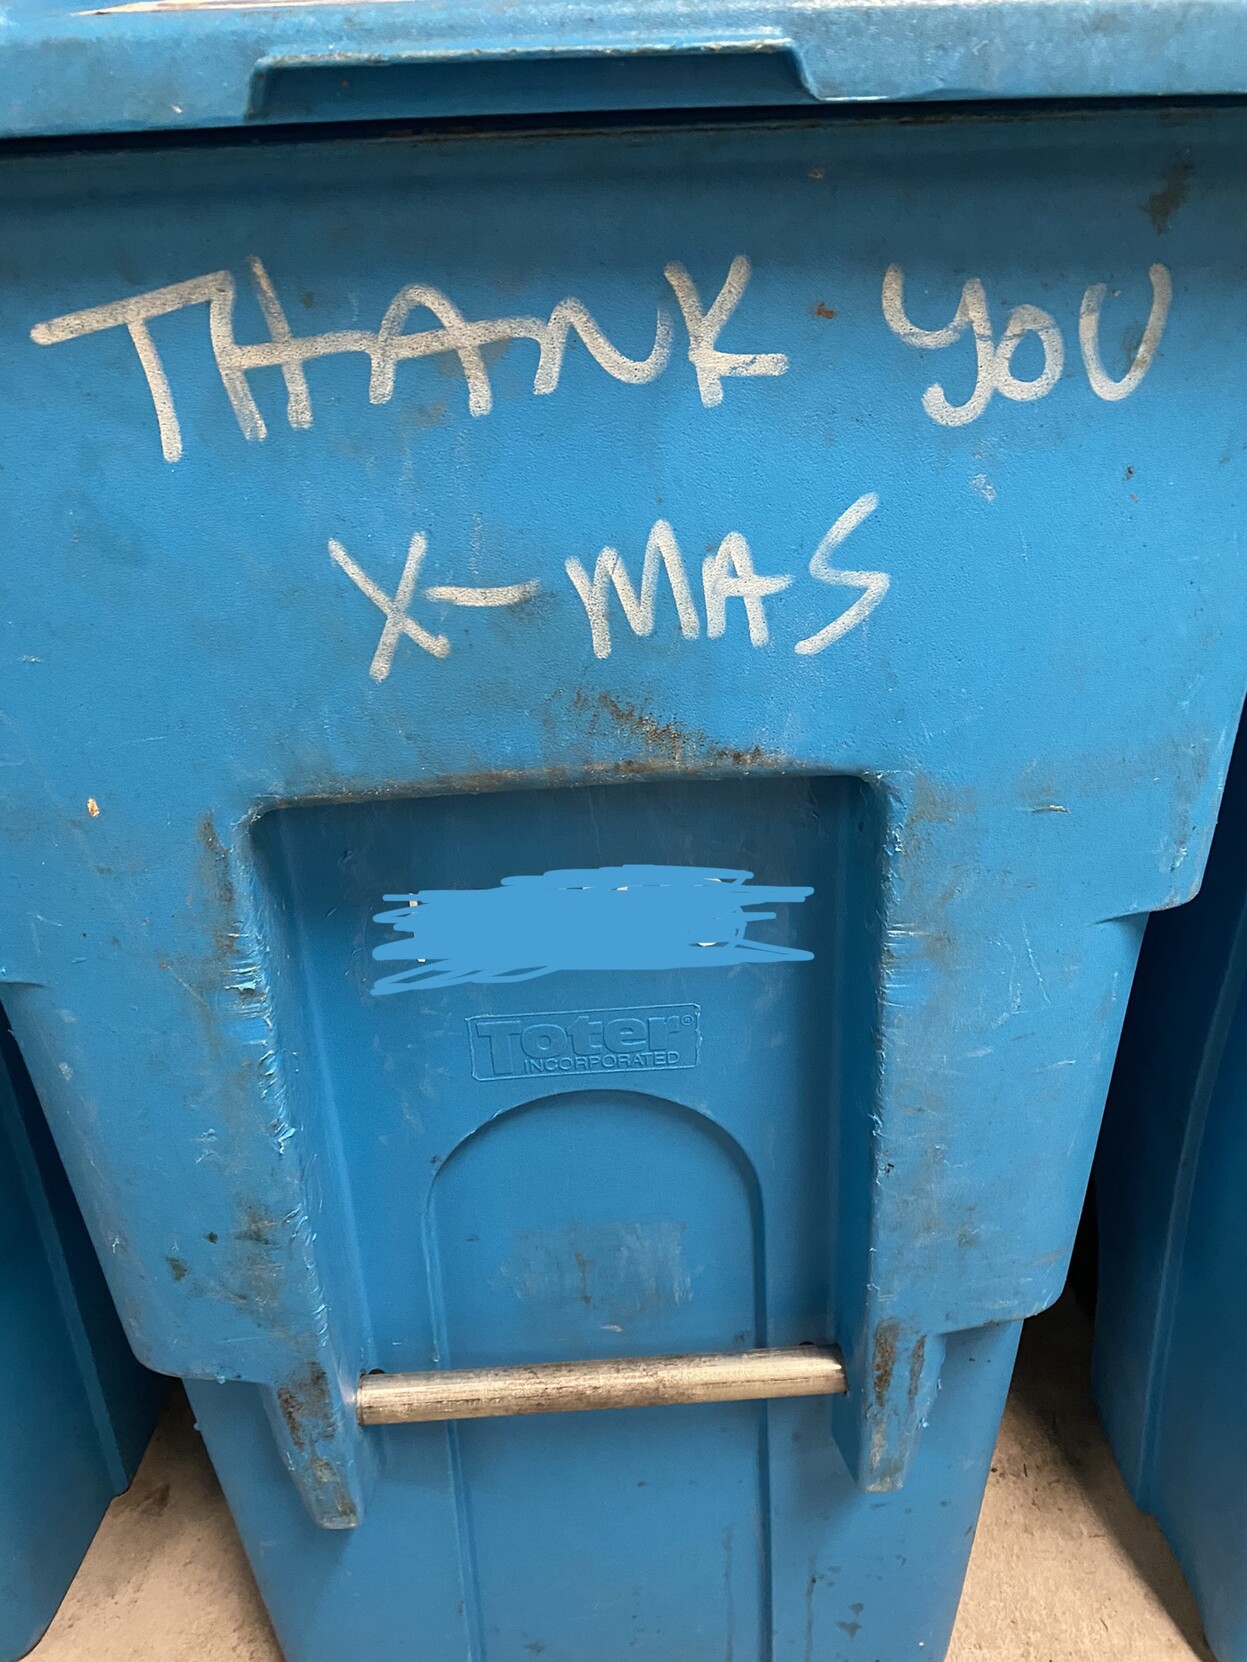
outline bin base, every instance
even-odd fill
[[[345,1655],[367,1654],[372,1662],[409,1662],[417,1634],[422,1662],[463,1662],[465,1622],[472,1650],[493,1662],[697,1662],[764,1662],[851,1662],[862,1657],[938,1662],[947,1649],[1021,1327],[1008,1324],[951,1337],[939,1393],[904,1490],[882,1497],[855,1488],[831,1439],[826,1404],[816,1399],[562,1416],[556,1428],[581,1440],[612,1419],[609,1446],[651,1443],[660,1486],[680,1481],[677,1451],[697,1416],[750,1415],[773,1450],[783,1442],[803,1445],[799,1461],[775,1461],[769,1516],[750,1543],[723,1542],[716,1601],[691,1609],[680,1593],[681,1544],[659,1508],[644,1541],[596,1496],[559,1492],[557,1448],[551,1455],[547,1492],[531,1495],[531,1537],[516,1544],[510,1593],[495,1562],[487,1590],[475,1574],[471,1495],[459,1510],[460,1540],[439,1539],[428,1533],[420,1469],[430,1450],[453,1448],[453,1433],[444,1425],[411,1425],[381,1431],[381,1473],[361,1528],[346,1533],[316,1529],[281,1464],[258,1389],[190,1381],[192,1404],[289,1662],[340,1662]],[[559,1590],[528,1636],[516,1630],[513,1610],[533,1603],[519,1575],[535,1553],[547,1561],[546,1584]],[[760,1562],[767,1574],[757,1606],[741,1595],[740,1580],[757,1576]],[[550,1435],[552,1420],[507,1425],[504,1434]],[[770,1612],[768,1625],[738,1620],[744,1607]],[[559,1527],[570,1511],[577,1528]],[[794,1550],[798,1530],[807,1552]]]

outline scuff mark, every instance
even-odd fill
[[[1043,1001],[1046,1006],[1050,1006],[1052,1001],[1047,992],[1045,982],[1034,953],[1026,923],[1022,923],[1022,934],[1026,952],[1031,968],[1038,983]]]
[[[1174,163],[1167,173],[1165,184],[1147,199],[1146,210],[1158,234],[1162,235],[1168,233],[1173,215],[1186,202],[1189,192],[1189,185],[1193,172],[1193,165],[1188,159]]]
[[[693,1279],[683,1257],[685,1225],[676,1219],[658,1218],[589,1224],[577,1220],[559,1232],[516,1231],[508,1259],[501,1266],[501,1279],[521,1302],[564,1308],[571,1300],[596,1313],[600,1331],[623,1332],[628,1325],[658,1309],[685,1306],[693,1296]]]
[[[921,1384],[925,1353],[926,1338],[920,1335],[911,1354],[907,1397],[911,1414],[916,1406]]]

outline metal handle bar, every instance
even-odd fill
[[[359,1380],[356,1403],[358,1421],[363,1426],[664,1405],[844,1394],[847,1388],[841,1355],[832,1347],[806,1345],[746,1352],[658,1356],[425,1372],[365,1375]]]

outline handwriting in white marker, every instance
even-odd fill
[[[879,505],[878,494],[871,492],[862,495],[836,520],[812,556],[809,566],[811,576],[827,584],[861,588],[863,592],[857,600],[835,619],[813,635],[797,642],[793,652],[805,656],[817,654],[841,638],[869,616],[888,593],[891,581],[888,574],[876,571],[840,569],[831,564],[830,557]]]
[[[952,427],[968,424],[982,415],[996,392],[1014,402],[1028,402],[1048,395],[1064,371],[1065,347],[1060,327],[1049,312],[1027,304],[1012,309],[999,340],[995,339],[985,287],[978,277],[965,282],[952,322],[940,329],[924,329],[911,322],[904,304],[904,271],[896,264],[888,266],[882,285],[882,311],[889,328],[906,344],[926,351],[942,350],[955,344],[970,330],[975,345],[976,375],[973,391],[963,404],[952,404],[940,383],[931,384],[922,395],[922,407],[934,422]],[[1117,402],[1134,392],[1151,367],[1164,332],[1172,297],[1172,281],[1166,266],[1154,263],[1149,270],[1153,296],[1148,322],[1126,375],[1115,381],[1104,371],[1099,348],[1099,320],[1108,287],[1094,284],[1085,291],[1080,310],[1078,332],[1083,361],[1092,390],[1104,401]],[[1012,359],[1023,340],[1033,333],[1044,352],[1041,372],[1028,381],[1012,374]]]
[[[337,540],[329,540],[329,556],[384,615],[385,621],[368,673],[378,683],[389,677],[399,640],[405,635],[429,655],[440,659],[451,655],[450,640],[427,630],[409,614],[427,547],[427,538],[419,531],[412,536],[399,582],[393,596],[388,595],[351,557]],[[541,588],[536,580],[500,587],[427,586],[423,594],[431,601],[471,608],[498,608],[518,605],[532,598]]]
[[[655,629],[660,574],[667,578],[681,635],[687,640],[699,639],[703,627],[679,545],[671,525],[662,519],[653,525],[647,540],[638,590],[618,549],[605,546],[598,556],[591,576],[579,558],[567,558],[564,567],[586,613],[594,656],[609,659],[613,649],[611,610],[612,593],[632,634],[647,639]],[[767,647],[771,639],[765,601],[793,585],[791,574],[758,574],[749,544],[740,533],[732,531],[721,540],[717,552],[703,559],[701,576],[706,638],[721,639],[728,627],[728,601],[735,599],[742,603],[750,642],[755,647]],[[884,572],[837,568],[830,557],[878,506],[878,495],[870,492],[858,498],[834,523],[812,556],[808,571],[818,582],[860,589],[861,595],[831,622],[794,645],[793,650],[804,657],[819,653],[858,626],[874,611],[890,589],[890,577]]]
[[[1172,281],[1168,268],[1157,262],[1148,269],[1153,296],[1147,324],[1128,371],[1122,379],[1115,381],[1105,373],[1099,349],[1100,314],[1107,292],[1106,284],[1096,284],[1086,289],[1080,309],[1079,338],[1085,366],[1092,389],[1102,400],[1114,402],[1124,399],[1133,393],[1151,366],[1163,335],[1172,301]]]
[[[246,378],[255,369],[279,367],[287,389],[287,421],[292,428],[311,428],[314,414],[304,366],[309,360],[357,352],[370,360],[369,398],[372,404],[386,404],[394,394],[397,364],[409,360],[453,354],[466,380],[469,414],[479,418],[492,410],[492,386],[483,348],[524,339],[539,347],[532,391],[547,396],[558,387],[569,335],[575,333],[596,363],[615,380],[639,386],[656,380],[669,365],[675,327],[668,308],[658,307],[653,346],[645,358],[629,358],[612,344],[583,303],[572,296],[559,301],[547,318],[519,315],[472,321],[441,290],[424,284],[407,285],[393,297],[376,331],[354,328],[296,337],[263,263],[253,255],[247,261],[256,298],[270,338],[256,343],[238,343],[234,331],[236,288],[233,273],[223,270],[39,323],[30,332],[36,345],[50,346],[120,327],[128,329],[152,397],[164,459],[174,463],[183,455],[183,437],[170,382],[150,327],[153,321],[193,306],[207,305],[209,335],[218,374],[245,439],[263,441],[268,431]],[[724,351],[719,345],[720,336],[740,304],[752,270],[748,258],[737,255],[715,300],[706,309],[689,273],[678,263],[667,264],[664,274],[678,304],[688,337],[688,355],[704,407],[722,403],[724,377],[781,377],[789,365],[784,354]],[[407,331],[412,312],[430,313],[437,326]]]
[[[762,576],[756,572],[749,544],[739,532],[729,532],[721,541],[718,552],[703,559],[702,574],[708,639],[722,638],[727,628],[727,600],[738,599],[744,607],[750,642],[756,648],[769,644],[769,629],[763,602],[768,596],[786,589],[793,581],[791,575]]]
[[[1064,344],[1052,315],[1033,306],[1018,306],[1010,313],[999,344],[995,343],[986,294],[982,282],[976,278],[966,282],[952,322],[940,330],[926,330],[911,323],[904,309],[904,273],[898,265],[889,266],[884,276],[882,303],[887,325],[908,345],[927,350],[939,350],[956,343],[969,328],[973,333],[976,355],[976,383],[970,398],[962,405],[953,405],[938,382],[924,392],[921,404],[931,419],[944,426],[961,426],[981,416],[996,391],[1015,402],[1042,398],[1055,384],[1064,368]],[[1045,356],[1041,374],[1028,382],[1013,377],[1010,364],[1017,348],[1029,332],[1038,336]]]
[[[613,589],[633,634],[646,639],[654,632],[659,569],[665,570],[676,608],[681,633],[685,639],[697,639],[700,634],[700,621],[678,544],[671,527],[664,519],[654,523],[646,543],[639,595],[618,550],[610,546],[603,548],[597,558],[592,579],[578,558],[566,559],[565,569],[586,611],[595,657],[609,658],[612,648],[608,593]]]
[[[788,368],[788,360],[782,353],[748,354],[724,352],[717,347],[718,337],[740,303],[751,274],[751,262],[740,254],[732,262],[720,292],[708,311],[704,311],[697,290],[683,265],[671,262],[665,267],[664,274],[678,301],[689,338],[688,358],[695,371],[702,403],[707,407],[718,406],[723,400],[722,378],[726,376],[782,376]]]

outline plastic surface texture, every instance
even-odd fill
[[[151,1432],[162,1384],[138,1366],[127,1344],[17,1050],[0,1012],[0,1406],[6,1431],[0,1442],[0,1659],[13,1662],[36,1643],[52,1619],[112,1497],[127,1487]]]
[[[1198,1598],[1207,1637],[1221,1662],[1247,1662],[1247,1500],[1243,1482],[1247,1453],[1242,1410],[1247,1388],[1247,1325],[1241,1292],[1247,1280],[1247,1237],[1242,1204],[1247,1179],[1247,745],[1240,738],[1203,890],[1191,907],[1156,920],[1149,926],[1111,1095],[1096,1172],[1100,1235],[1100,1279],[1094,1381],[1098,1406],[1127,1483],[1140,1506],[1157,1515]]]
[[[946,1639],[1019,1322],[1062,1287],[1145,915],[1187,899],[1202,873],[1247,666],[1247,572],[1239,555],[1247,388],[1243,112],[1212,109],[1018,118],[828,119],[335,138],[11,155],[0,170],[8,242],[0,296],[1,442],[22,488],[3,495],[6,703],[0,951],[11,1011],[140,1354],[188,1378],[291,1658],[400,1657],[418,1625],[430,1657],[636,1658],[770,1658],[937,1655]],[[800,1345],[840,1346],[849,1390],[829,1403],[732,1404],[381,1430],[356,1424],[359,1374]]]
[[[813,5],[794,0],[723,0],[692,6],[685,0],[613,0],[609,5],[538,0],[506,8],[412,0],[347,6],[327,0],[135,0],[85,7],[70,0],[16,0],[6,11],[0,71],[0,137],[161,130],[275,123],[818,103],[1237,95],[1247,94],[1247,8],[1238,0],[993,0],[835,0]]]

